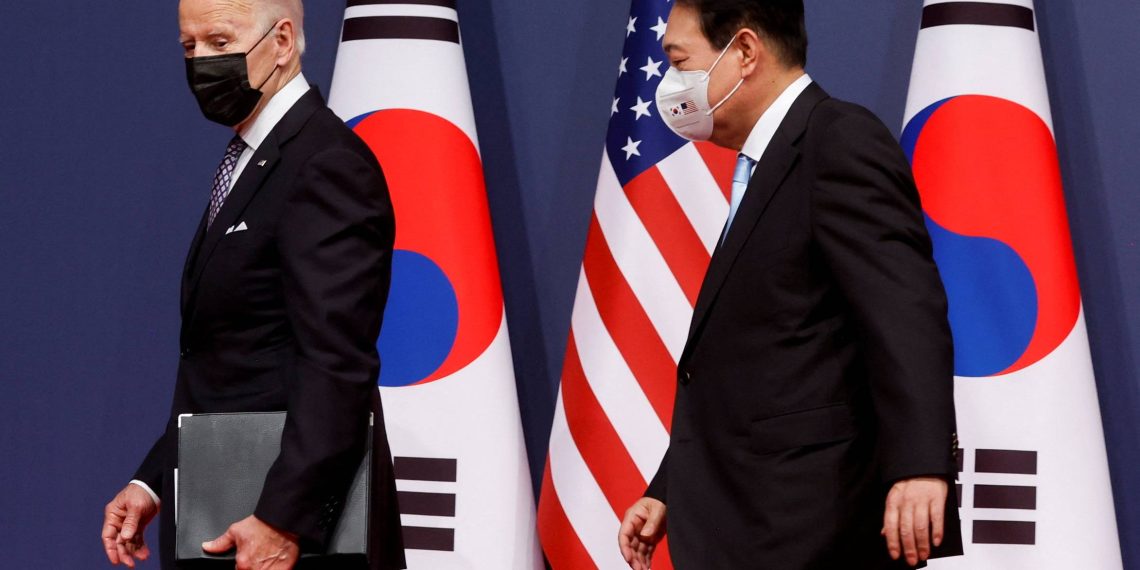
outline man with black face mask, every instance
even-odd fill
[[[279,456],[269,472],[255,512],[203,546],[207,554],[236,551],[236,569],[292,569],[302,552],[323,550],[366,447],[369,415],[373,414],[370,543],[371,570],[405,567],[391,461],[377,387],[379,360],[376,347],[389,280],[395,223],[384,177],[372,151],[331,112],[301,73],[303,11],[300,0],[181,0],[178,14],[188,83],[205,117],[236,131],[212,180],[209,198],[187,258],[182,281],[180,359],[170,421],[130,482],[106,507],[102,539],[109,561],[131,567],[151,554],[143,539],[144,528],[161,511],[161,567],[175,568],[173,515],[177,445],[176,418],[184,413],[288,411]]]

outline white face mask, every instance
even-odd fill
[[[743,77],[736,85],[719,103],[710,107],[708,99],[709,81],[710,75],[735,41],[735,36],[724,49],[707,71],[681,71],[671,66],[664,75],[657,89],[656,100],[659,113],[668,127],[680,137],[694,141],[706,141],[711,137],[714,125],[713,113],[732,97],[743,84]]]

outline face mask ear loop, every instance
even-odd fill
[[[273,24],[271,28],[245,53],[246,57],[263,42],[265,38],[269,36],[277,27],[280,22],[280,20]],[[271,72],[255,90],[260,91],[269,80],[276,72],[279,68],[279,66],[275,64],[273,69]]]
[[[734,43],[737,37],[735,34],[730,41],[722,50],[710,68],[705,73],[710,76],[712,72],[727,53],[729,49]]]
[[[721,101],[706,112],[706,115],[711,115],[731,98],[739,89],[743,84],[744,79],[741,79],[731,91]]]
[[[279,68],[279,66],[275,64],[273,70],[259,86],[254,89],[260,91],[269,80],[276,72]]]
[[[267,37],[275,30],[280,22],[280,20],[272,25],[270,29],[266,31],[260,39],[249,49],[245,53],[247,56],[261,44],[264,40]]]
[[[703,73],[702,82],[707,82],[711,78],[711,74],[725,55],[735,41],[736,37],[735,35],[726,46],[722,50],[708,70],[694,71],[685,73]]]
[[[730,92],[718,103],[705,113],[710,116],[733,96],[743,84],[744,79],[742,78]],[[706,73],[706,81],[711,77],[711,73],[716,67],[736,40],[738,36],[734,36],[721,52],[721,53]]]

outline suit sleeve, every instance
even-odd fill
[[[273,526],[298,534],[305,543],[324,545],[365,450],[371,401],[379,368],[376,344],[390,280],[394,225],[385,179],[376,163],[349,149],[335,148],[320,152],[301,168],[277,230],[287,317],[296,343],[280,455],[269,472],[254,515]]]
[[[161,496],[162,492],[162,480],[165,463],[164,449],[167,445],[168,435],[165,431],[152,446],[145,458],[136,471],[132,479],[145,483],[155,493]]]
[[[668,449],[662,458],[658,471],[650,482],[645,492],[644,496],[658,500],[663,503],[667,503],[666,499],[667,475],[667,468],[669,456]]]
[[[858,326],[877,425],[880,474],[885,483],[918,476],[951,475],[956,472],[953,447],[955,424],[953,393],[953,354],[946,296],[933,256],[918,195],[907,160],[887,129],[871,113],[862,111],[841,116],[830,125],[816,159],[817,171],[813,195],[813,229],[818,246],[841,291]]]
[[[177,425],[178,409],[173,405],[163,432],[156,440],[131,479],[143,482],[161,499],[164,492],[163,478],[165,473],[172,468],[177,455]],[[184,394],[185,386],[180,378],[175,385],[175,394],[173,400],[177,402],[187,400]]]

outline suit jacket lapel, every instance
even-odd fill
[[[192,286],[196,284],[218,243],[226,234],[227,229],[233,226],[250,201],[261,188],[266,178],[272,171],[280,158],[280,150],[272,132],[262,143],[253,155],[225,200],[214,221],[206,231],[197,256],[193,263]]]
[[[281,158],[281,147],[300,131],[304,125],[318,109],[324,106],[324,102],[316,88],[312,88],[292,107],[272,130],[253,155],[241,174],[212,224],[206,230],[204,218],[187,262],[187,268],[184,286],[184,318],[191,310],[198,284],[205,269],[220,240],[225,236],[227,229],[237,223],[245,208],[261,188]]]
[[[796,144],[806,128],[809,117],[817,104],[829,96],[814,82],[795,101],[757,165],[750,180],[748,188],[723,243],[715,250],[695,305],[686,347],[682,359],[686,358],[726,278],[740,254],[749,236],[759,222],[772,198],[796,163],[800,154]]]
[[[209,211],[208,206],[201,218],[193,239],[184,264],[184,268],[181,281],[181,300],[180,305],[181,315],[185,317],[188,307],[190,299],[192,280],[191,282],[192,270],[199,250],[206,231]]]

